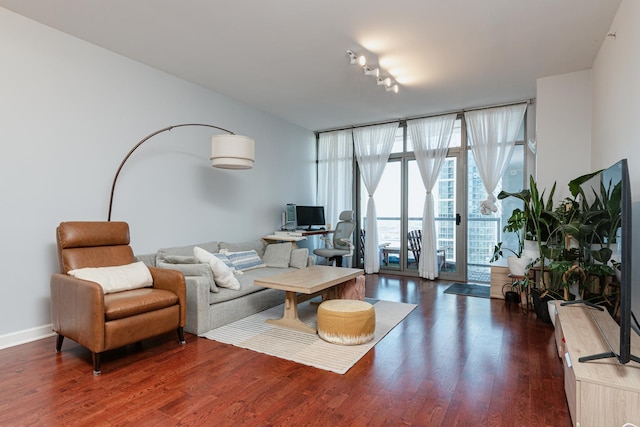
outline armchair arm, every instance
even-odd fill
[[[51,292],[51,304],[52,326],[55,332],[71,339],[93,352],[98,353],[104,351],[105,341],[105,320],[104,295],[102,287],[97,283],[75,278],[66,274],[54,273],[51,278],[50,284]]]
[[[186,320],[186,288],[184,275],[180,272],[176,270],[166,269],[154,267],[149,267],[150,272],[153,279],[153,287],[157,289],[161,289],[173,292],[178,296],[180,308],[180,319],[179,326],[184,327]]]

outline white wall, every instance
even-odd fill
[[[640,138],[637,131],[640,118],[640,29],[638,25],[640,21],[640,3],[636,0],[623,0],[611,26],[609,33],[616,33],[615,37],[606,37],[593,66],[593,89],[592,166],[597,169],[609,166],[622,158],[628,158],[634,201],[640,202]]]
[[[546,188],[548,196],[555,181],[557,185],[554,199],[556,203],[570,195],[567,185],[570,180],[591,171],[591,70],[586,70],[562,75],[541,78],[537,80],[536,138],[537,142],[537,180],[539,191]]]
[[[560,182],[590,171],[608,167],[623,158],[628,158],[633,198],[633,252],[635,261],[640,253],[640,140],[636,130],[640,116],[640,28],[637,24],[640,20],[640,3],[636,0],[622,0],[608,34],[616,35],[605,37],[590,73],[586,71],[538,79],[537,102],[538,181],[549,187],[555,178]],[[640,315],[640,286],[634,285],[632,308],[635,314]],[[640,283],[640,263],[633,262],[632,278],[635,284]],[[555,197],[556,202],[563,197]]]
[[[209,167],[209,138],[213,130],[193,127],[176,129],[149,140],[130,159],[119,178],[112,219],[129,221],[135,253],[155,252],[158,247],[214,240],[240,241],[258,238],[280,225],[280,213],[287,201],[306,205],[315,201],[315,139],[313,133],[240,103],[39,24],[0,8],[0,166],[0,228],[2,271],[0,286],[0,348],[46,332],[50,323],[49,278],[58,269],[54,228],[63,220],[106,220],[111,182],[117,166],[129,149],[146,135],[161,128],[181,123],[210,123],[256,139],[256,165],[250,171],[226,171]]]
[[[592,169],[606,168],[623,157],[628,159],[633,201],[633,245],[632,250],[634,261],[640,259],[640,139],[637,130],[640,119],[640,26],[640,2],[636,0],[622,0],[609,32],[616,36],[606,38],[593,65],[593,88]],[[640,263],[634,262],[632,275],[634,286],[632,309],[636,316],[640,316]]]

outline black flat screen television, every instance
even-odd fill
[[[608,358],[616,358],[620,364],[625,364],[631,361],[640,362],[640,358],[631,353],[631,334],[636,333],[632,329],[632,321],[636,321],[631,309],[633,285],[632,274],[632,214],[631,209],[632,201],[627,159],[623,159],[607,169],[603,170],[591,180],[582,185],[584,194],[600,194],[603,190],[607,192],[609,201],[619,199],[620,208],[619,221],[619,228],[612,230],[613,235],[608,237],[617,241],[619,254],[620,306],[620,330],[619,337],[604,337],[611,351],[609,352],[580,357],[579,362]]]
[[[325,221],[324,206],[304,206],[296,205],[296,216],[297,224],[298,228],[303,229],[312,230],[314,226],[325,226]]]

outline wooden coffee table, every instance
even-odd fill
[[[316,330],[299,319],[297,305],[323,293],[328,293],[328,298],[336,298],[335,286],[365,274],[362,269],[347,268],[316,265],[263,278],[254,280],[254,285],[277,289],[285,291],[284,313],[282,319],[269,319],[265,322],[304,332],[315,334]]]

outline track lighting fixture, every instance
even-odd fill
[[[387,77],[388,78],[378,78],[377,80],[377,84],[380,85],[384,85],[385,87],[386,88],[391,87],[392,83],[392,82],[391,78]]]
[[[357,64],[364,67],[366,64],[366,57],[363,55],[358,56],[352,51],[347,49],[347,53],[350,59],[350,63],[353,64]]]
[[[378,68],[373,68],[373,69],[368,66],[365,65],[363,68],[364,74],[367,75],[375,76],[376,78],[379,77],[380,71],[380,69]]]
[[[398,93],[400,87],[389,77],[381,78],[380,75],[384,72],[378,67],[374,67],[366,64],[366,60],[364,56],[357,54],[351,50],[347,50],[346,52],[349,58],[351,64],[361,66],[365,75],[368,76],[373,76],[376,80],[377,85],[384,86],[386,92]]]

